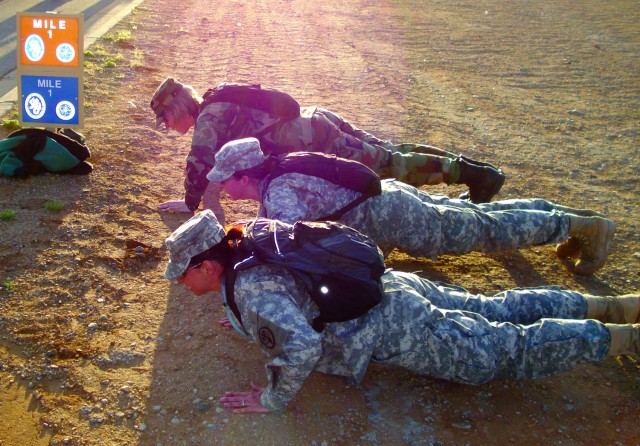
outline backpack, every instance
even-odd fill
[[[360,162],[322,153],[312,152],[295,152],[276,158],[275,165],[265,179],[263,189],[265,193],[271,180],[288,173],[296,173],[313,176],[320,178],[345,188],[361,193],[362,195],[344,207],[329,215],[319,218],[315,220],[338,220],[346,213],[369,198],[381,194],[381,181],[379,176],[371,169]]]
[[[289,120],[297,118],[300,114],[300,107],[297,101],[288,94],[271,88],[263,88],[258,84],[247,85],[232,83],[223,83],[218,86],[205,92],[203,99],[202,107],[214,102],[228,102],[245,106],[261,110],[279,117],[284,120]]]
[[[322,331],[325,323],[346,321],[360,317],[380,302],[383,295],[381,277],[385,271],[384,255],[368,237],[349,227],[335,222],[305,222],[299,221],[292,225],[280,221],[258,218],[244,228],[244,237],[237,246],[233,267],[225,270],[225,288],[226,304],[241,324],[241,315],[235,303],[233,289],[237,272],[263,264],[280,266],[292,272],[302,279],[311,297],[318,307],[321,314],[310,323],[317,332]]]
[[[46,172],[81,175],[90,173],[94,168],[85,160],[90,157],[90,149],[80,141],[80,134],[71,131],[71,134],[79,136],[73,138],[61,133],[43,129],[33,128],[26,128],[10,133],[7,138],[0,141],[0,175],[25,178],[30,175],[34,175]]]

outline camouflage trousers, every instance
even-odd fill
[[[448,151],[425,144],[417,144],[411,143],[395,144],[381,139],[363,130],[357,128],[336,114],[328,110],[317,108],[313,116],[313,150],[334,154],[341,157],[356,160],[368,166],[383,178],[393,178],[415,186],[438,184],[443,182],[450,184],[457,182],[459,178],[459,170],[457,160],[458,156]]]
[[[423,144],[405,144],[394,144],[390,148],[392,153],[388,168],[388,178],[393,178],[416,187],[423,185],[432,185],[441,183],[454,184],[458,182],[460,174],[459,166],[457,161],[458,155],[435,147]]]
[[[493,322],[507,322],[515,324],[532,324],[543,318],[573,319],[584,320],[587,310],[587,303],[582,294],[574,291],[560,289],[559,287],[519,288],[504,291],[493,296],[473,295],[463,288],[422,279],[425,297],[435,306],[441,309],[468,311],[479,314]]]
[[[463,254],[475,251],[489,252],[513,249],[526,246],[558,243],[568,239],[569,219],[564,213],[555,211],[553,203],[541,199],[500,201],[476,205],[464,200],[451,199],[443,195],[431,195],[399,181],[385,180],[382,195],[375,196],[342,217],[341,222],[356,229],[372,238],[384,252],[388,253],[395,248],[413,256],[434,258],[444,254]]]
[[[413,282],[410,286],[426,299],[413,308],[411,328],[402,327],[401,340],[394,338],[395,325],[392,317],[388,319],[389,326],[385,328],[383,338],[379,340],[373,355],[374,361],[402,366],[418,373],[467,384],[481,384],[496,378],[527,379],[546,377],[570,369],[582,362],[600,362],[609,351],[610,335],[605,325],[595,320],[563,319],[567,317],[583,318],[586,311],[586,303],[579,293],[552,288],[514,289],[491,297],[470,295],[461,289],[438,285],[409,274],[406,280]]]

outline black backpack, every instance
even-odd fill
[[[338,220],[346,213],[369,198],[381,194],[381,180],[375,172],[360,162],[322,153],[312,152],[294,152],[277,158],[274,166],[264,181],[263,191],[267,191],[269,182],[282,175],[289,173],[296,173],[318,177],[348,189],[361,193],[362,195],[352,202],[330,215],[323,216],[315,220]]]
[[[247,85],[232,83],[223,83],[218,86],[205,92],[203,99],[202,107],[215,102],[228,102],[243,105],[261,110],[279,117],[284,120],[290,120],[300,116],[300,107],[297,101],[288,94],[271,88],[263,88],[258,84]]]
[[[380,302],[383,295],[381,277],[386,269],[382,252],[369,238],[349,227],[335,222],[297,222],[293,225],[270,219],[256,219],[245,227],[243,238],[237,247],[233,267],[225,270],[225,283],[226,303],[241,324],[241,318],[235,302],[233,290],[237,272],[263,264],[280,266],[293,272],[303,280],[312,298],[319,308],[321,314],[310,323],[316,331],[321,332],[325,323],[346,321],[360,317]]]

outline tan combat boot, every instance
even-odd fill
[[[573,238],[569,238],[564,242],[557,245],[556,250],[557,255],[562,258],[573,257],[577,256],[580,252],[580,246],[579,241]],[[587,209],[577,209],[571,208],[554,203],[553,204],[554,209],[569,214],[585,217],[599,217],[606,218],[606,215],[599,212]]]
[[[640,294],[627,294],[619,296],[598,296],[586,295],[584,296],[587,302],[587,308],[586,319],[595,319],[605,323],[624,324],[635,324],[640,323]]]
[[[610,324],[605,324],[610,333],[611,337],[610,347],[607,356],[628,355],[640,360],[640,324],[626,324],[622,325]]]
[[[575,273],[583,275],[587,275],[591,274],[603,266],[609,253],[612,239],[613,240],[616,228],[615,223],[611,220],[600,217],[584,217],[571,214],[565,214],[570,218],[569,233],[570,237],[576,239],[580,245],[581,253],[580,258],[575,264]]]
[[[578,240],[570,237],[564,242],[556,245],[556,253],[559,257],[564,258],[573,257],[577,256],[580,252],[580,245]]]

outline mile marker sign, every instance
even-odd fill
[[[22,126],[53,127],[82,127],[84,114],[83,101],[83,83],[82,79],[84,66],[83,31],[83,14],[34,13],[23,12],[17,14],[18,46],[17,56],[19,119]]]

